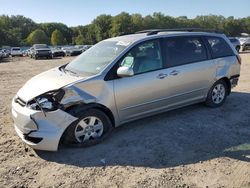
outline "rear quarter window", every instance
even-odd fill
[[[211,49],[211,54],[213,58],[217,58],[229,56],[233,56],[234,54],[233,50],[231,48],[228,44],[223,38],[217,37],[207,37],[208,43]]]

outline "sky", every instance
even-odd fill
[[[199,15],[207,15],[211,14],[218,15],[222,15],[226,17],[233,16],[236,18],[240,18],[250,16],[250,0],[89,0],[18,0],[0,0],[0,15],[4,14],[7,15],[22,15],[31,19],[38,23],[49,22],[61,22],[69,26],[85,25],[90,23],[97,16],[101,14],[109,14],[113,16],[118,14],[124,11],[130,13],[141,13],[143,16],[151,14],[151,15],[155,12],[162,12],[163,14],[175,17],[182,16],[186,16],[189,18],[193,18]]]

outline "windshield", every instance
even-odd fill
[[[124,50],[127,46],[127,44],[125,45],[117,41],[102,41],[87,50],[75,59],[65,67],[65,70],[69,70],[76,73],[81,74],[97,74],[103,70],[112,60],[120,54],[122,50]]]

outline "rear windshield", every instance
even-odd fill
[[[222,38],[218,37],[207,37],[208,43],[210,44],[212,55],[213,58],[217,58],[222,57],[231,56],[235,55],[233,51],[226,41]]]

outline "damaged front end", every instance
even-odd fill
[[[47,92],[43,94],[38,96],[27,102],[23,101],[19,96],[15,97],[12,102],[12,115],[14,122],[16,131],[19,136],[23,141],[34,149],[43,150],[56,151],[58,147],[61,137],[68,126],[78,119],[78,118],[74,116],[67,112],[67,108],[74,106],[72,105],[84,104],[88,103],[95,102],[95,98],[74,86],[71,86],[61,89]]]

